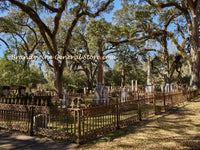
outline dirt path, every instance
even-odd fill
[[[187,102],[184,107],[177,107],[172,110],[168,113],[163,114],[155,116],[139,123],[139,124],[127,127],[128,128],[121,129],[104,137],[92,141],[87,144],[82,145],[79,149],[101,149],[99,150],[106,149],[120,149],[153,150],[172,150],[177,149],[200,150],[200,97],[195,99],[191,102]]]

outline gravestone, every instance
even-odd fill
[[[47,128],[47,115],[45,114],[39,114],[35,116],[34,116],[33,120],[35,125],[36,130],[39,128]]]
[[[126,102],[127,100],[127,96],[128,94],[126,88],[123,88],[121,92],[121,102]]]
[[[64,88],[63,95],[62,104],[62,108],[66,108],[66,102],[68,104],[67,94],[67,90],[65,89]]]
[[[148,54],[148,63],[147,76],[147,84],[145,88],[145,90],[148,94],[148,92],[153,92],[153,87],[151,73],[151,66],[150,61],[150,57]]]
[[[170,92],[175,90],[176,88],[174,87],[177,87],[172,84],[167,83],[165,86],[161,86],[161,91],[163,92],[165,89],[165,92]]]
[[[131,90],[133,93],[134,89],[134,83],[132,79],[131,81]]]
[[[97,86],[94,91],[93,105],[94,106],[95,101],[98,105],[98,101],[100,100],[100,95],[99,91],[100,91]]]
[[[137,80],[135,82],[135,92],[139,91],[138,90],[138,87]]]
[[[95,100],[99,100],[100,99],[100,95],[99,97],[100,93],[99,95],[98,90],[94,90],[94,98]]]
[[[86,95],[86,88],[84,86],[84,95]]]

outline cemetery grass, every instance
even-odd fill
[[[88,143],[81,145],[78,149],[137,149],[142,150],[157,149],[161,150],[178,149],[195,149],[199,149],[200,145],[200,103],[200,97],[194,99],[190,102],[184,102],[184,106],[179,107],[175,107],[169,111],[160,115],[157,115],[142,121],[134,124],[125,128],[120,129],[114,132],[102,137],[88,142]]]

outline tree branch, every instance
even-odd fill
[[[61,6],[58,10],[54,20],[55,26],[54,25],[53,38],[55,36],[58,30],[59,26],[59,22],[61,18],[61,16],[63,12],[64,11],[68,0],[64,0],[61,2]]]
[[[20,38],[24,43],[26,48],[23,49],[28,53],[29,52],[29,48],[27,43],[25,39],[21,36],[22,35],[16,32],[15,33],[19,38],[20,36]]]
[[[149,4],[158,8],[174,7],[184,12],[188,10],[182,7],[176,2],[171,2],[159,4],[157,4],[152,0],[147,0],[145,1],[149,3]]]
[[[141,52],[145,52],[152,51],[162,54],[164,53],[159,50],[153,49],[148,49],[144,48],[142,49],[141,49],[135,53],[133,57],[134,57]]]
[[[24,4],[23,3],[16,0],[8,0],[10,3],[15,5],[22,9],[25,13],[27,13],[30,17],[38,26],[40,30],[40,32],[44,39],[46,44],[47,44],[47,48],[48,47],[50,52],[52,56],[55,56],[55,53],[46,35],[46,32],[48,36],[51,37],[52,37],[52,34],[50,30],[43,22],[40,18],[38,14],[30,7]]]
[[[90,17],[94,17],[92,18],[99,16],[100,12],[101,12],[107,9],[107,7],[115,0],[109,0],[104,4],[103,4],[101,8],[96,11],[98,12],[94,13],[91,13],[87,11],[84,13]]]
[[[167,34],[176,48],[180,51],[183,57],[187,59],[190,64],[192,65],[192,60],[191,62],[190,56],[188,56],[184,48],[185,47],[181,47],[186,45],[185,44],[188,39],[183,40],[182,45],[180,46],[177,41],[174,37],[173,34],[172,34],[169,32],[167,32]]]
[[[53,7],[49,5],[45,2],[41,0],[38,0],[41,5],[42,5],[49,10],[53,12],[58,12],[60,10],[57,8]]]
[[[69,51],[66,49],[68,49],[70,41],[72,36],[72,32],[74,28],[78,22],[78,21],[82,16],[87,15],[90,17],[95,17],[99,15],[100,13],[101,12],[105,10],[106,10],[106,9],[110,3],[111,3],[115,0],[109,0],[103,5],[102,6],[102,7],[98,9],[96,13],[91,13],[86,10],[81,12],[80,13],[82,6],[82,4],[83,0],[78,4],[80,5],[79,8],[76,13],[76,16],[72,22],[71,26],[69,27],[66,38],[64,45],[63,56],[65,56],[67,51]],[[64,67],[65,63],[65,61],[67,60],[63,59],[61,65],[62,69]]]
[[[173,19],[177,18],[178,16],[182,15],[182,11],[181,13],[171,15],[169,18],[169,19],[165,25],[164,24],[164,29],[167,30],[167,28]]]
[[[139,37],[135,37],[127,39],[120,41],[107,41],[110,43],[114,46],[117,46],[121,44],[130,42],[136,40],[140,41],[138,40],[145,40],[143,41],[150,39],[155,39],[157,35],[158,36],[161,35],[165,32],[162,30],[155,30],[157,31],[153,31],[151,34]]]
[[[49,67],[53,68],[53,64],[52,66],[50,63],[47,59],[43,59],[47,64],[48,66],[49,64]],[[42,52],[40,50],[39,52],[43,58],[45,58]]]
[[[10,51],[10,48],[7,42],[1,38],[0,37],[0,41],[2,41],[6,46]]]

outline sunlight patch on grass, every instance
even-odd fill
[[[87,144],[81,146],[80,149],[120,149],[149,150],[153,149],[166,150],[194,149],[198,149],[200,146],[200,138],[199,134],[200,130],[200,99],[195,99],[195,101],[185,103],[185,106],[181,109],[167,113],[162,115],[158,115],[147,119],[137,124],[118,130],[116,132],[107,135],[103,138],[95,140],[95,145],[92,141]]]

